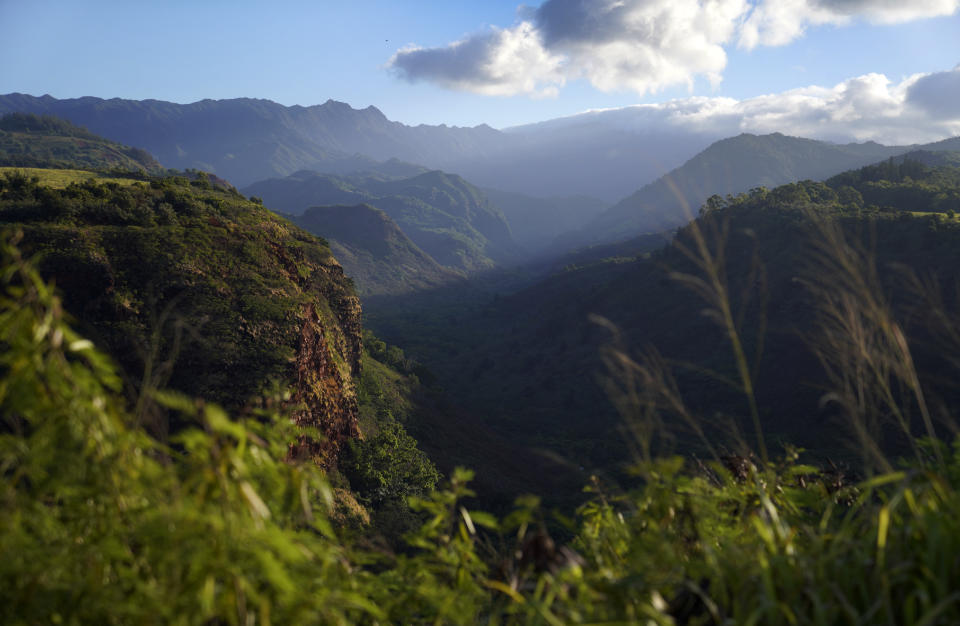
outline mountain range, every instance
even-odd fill
[[[247,99],[205,100],[189,104],[179,104],[155,100],[138,101],[89,97],[61,100],[49,96],[37,97],[21,94],[0,95],[0,113],[16,112],[55,115],[87,128],[98,135],[148,150],[166,166],[180,169],[193,168],[214,173],[240,186],[271,177],[288,175],[303,169],[338,171],[350,166],[360,154],[361,162],[394,158],[428,164],[447,161],[464,155],[486,154],[503,145],[503,134],[489,127],[462,128],[441,126],[409,126],[390,121],[373,105],[359,111],[344,103],[330,100],[321,105],[287,107],[268,100]]]
[[[509,210],[516,234],[528,250],[546,247],[557,254],[573,247],[609,242],[678,226],[697,209],[709,195],[739,193],[756,186],[773,186],[794,180],[821,178],[920,146],[888,147],[873,143],[841,145],[780,135],[745,135],[724,139],[708,131],[645,123],[650,113],[643,108],[593,112],[499,131],[489,127],[408,126],[388,119],[375,106],[359,109],[331,100],[318,106],[284,106],[271,101],[251,99],[205,100],[189,104],[85,97],[61,100],[14,93],[0,96],[0,113],[21,112],[59,116],[111,140],[148,150],[166,167],[207,170],[241,187],[307,170],[341,176],[363,172],[380,174],[388,178],[408,178],[432,169],[458,174],[473,184],[502,192],[495,200]],[[440,262],[451,267],[486,267],[482,258],[454,246]],[[355,205],[371,199],[347,193],[322,203]],[[409,231],[407,235],[432,256],[427,243]],[[409,226],[387,207],[377,206],[391,214],[402,228]],[[613,206],[599,214],[601,202]],[[577,195],[599,200],[573,200]]]
[[[513,263],[532,254],[558,257],[574,249],[608,244],[673,229],[685,223],[712,194],[727,195],[804,179],[821,180],[839,172],[914,149],[947,150],[958,140],[948,140],[927,146],[884,146],[874,143],[842,145],[782,135],[741,135],[716,141],[708,132],[686,131],[670,125],[656,129],[643,123],[644,109],[594,112],[500,131],[487,127],[408,126],[387,119],[376,107],[357,109],[333,100],[311,107],[287,107],[264,99],[207,100],[185,105],[159,101],[83,98],[64,100],[11,93],[0,97],[0,112],[17,111],[60,116],[121,143],[147,149],[165,166],[206,170],[243,187],[245,193],[265,198],[268,206],[296,215],[311,206],[369,204],[387,213],[413,244],[446,268],[471,272]],[[415,181],[419,181],[399,190],[398,180]],[[445,174],[428,174],[438,168]]]
[[[55,115],[114,141],[147,149],[168,168],[208,170],[240,187],[265,178],[286,176],[304,169],[341,174],[363,168],[364,162],[398,159],[458,174],[479,185],[541,197],[587,195],[613,202],[673,168],[721,136],[672,129],[665,133],[609,121],[613,114],[582,116],[499,131],[485,125],[470,128],[422,125],[410,126],[387,119],[375,106],[360,109],[332,100],[316,106],[284,106],[271,101],[254,99],[207,100],[186,104],[152,100],[141,101],[87,97],[66,100],[15,93],[0,96],[0,113],[16,112]]]

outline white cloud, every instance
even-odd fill
[[[931,142],[960,134],[960,66],[949,71],[911,76],[895,84],[882,74],[869,74],[849,79],[832,87],[813,86],[742,100],[727,98],[695,97],[623,108],[590,112],[568,119],[571,123],[592,116],[599,122],[606,120],[612,125],[631,130],[674,128],[681,131],[723,137],[748,132],[760,134],[778,132],[793,135],[841,142],[858,141],[875,141],[889,145]]]
[[[901,23],[926,18],[950,15],[960,9],[960,0],[760,0],[749,12],[740,30],[739,45],[749,49],[759,45],[774,46],[786,44],[802,36],[807,27],[827,24],[842,25],[857,19],[862,19],[872,23],[885,24]]]
[[[408,47],[398,51],[387,65],[408,81],[431,81],[448,88],[492,95],[553,96],[568,81],[583,78],[602,91],[629,89],[641,95],[676,85],[690,85],[700,76],[715,84],[720,81],[727,62],[725,47],[736,41],[742,48],[785,44],[801,36],[809,26],[865,20],[874,23],[894,23],[953,14],[960,8],[960,0],[548,0],[535,9],[525,9],[523,20],[508,28],[494,28],[439,48]]]
[[[428,80],[452,89],[470,91],[486,95],[510,95],[521,93],[536,96],[554,96],[567,79],[560,70],[563,60],[543,47],[540,35],[531,23],[523,22],[509,29],[493,29],[489,32],[464,39],[442,48],[422,48],[411,46],[399,50],[387,64],[408,80]]]
[[[603,91],[628,89],[644,95],[670,85],[690,84],[697,75],[717,83],[728,61],[723,46],[734,35],[737,19],[747,7],[745,0],[547,0],[526,20],[508,29],[495,29],[440,48],[409,48],[398,51],[388,64],[410,81],[429,80],[451,88],[492,95],[549,94],[569,80],[584,78]]]
[[[656,91],[666,86],[691,83],[695,76],[703,76],[715,84],[720,81],[727,59],[723,46],[733,35],[737,18],[746,8],[746,0],[604,0],[593,2],[570,0],[548,0],[537,11],[537,23],[547,45],[561,51],[568,59],[566,70],[570,76],[587,78],[597,88],[606,91],[629,89],[641,94]]]
[[[918,79],[909,86],[907,97],[911,104],[925,111],[936,118],[960,120],[960,64],[949,72],[943,72],[926,75]]]

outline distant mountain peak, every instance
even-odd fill
[[[711,194],[725,195],[736,194],[758,186],[772,187],[805,179],[821,180],[839,172],[864,165],[904,152],[905,148],[887,147],[874,143],[840,145],[776,132],[762,135],[746,133],[717,141],[679,167],[645,186],[608,209],[577,233],[571,234],[562,240],[563,245],[571,247],[624,240],[633,236],[667,230],[683,225]]]

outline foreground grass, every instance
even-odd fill
[[[31,178],[35,177],[39,178],[39,184],[56,189],[64,189],[74,183],[80,183],[92,179],[101,182],[112,182],[123,186],[136,185],[146,185],[144,181],[131,178],[123,178],[88,170],[66,169],[56,169],[21,167],[0,167],[0,177],[8,174],[21,173]]]

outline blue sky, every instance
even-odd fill
[[[573,32],[593,17],[591,11],[611,1],[557,0],[521,9],[516,1],[407,1],[355,0],[351,2],[126,1],[0,0],[0,93],[19,92],[65,98],[85,95],[190,102],[206,98],[258,97],[286,104],[316,105],[332,97],[360,108],[373,104],[391,118],[406,123],[507,126],[574,114],[580,111],[701,96],[747,99],[813,85],[831,87],[856,76],[878,72],[896,84],[915,74],[950,71],[960,63],[960,17],[954,0],[913,0],[922,7],[911,13],[892,13],[890,0],[802,0],[810,6],[786,21],[806,20],[802,33],[783,32],[785,22],[769,8],[765,23],[757,17],[764,0],[725,0],[734,16],[725,34],[710,34],[702,47],[676,52],[662,42],[652,53],[653,78],[641,76],[647,66],[624,66],[631,56],[651,49],[627,47],[623,63],[592,33]],[[478,59],[502,49],[502,40],[526,22],[551,60],[541,69],[523,68],[503,79],[482,75]],[[688,16],[662,7],[655,23],[680,22]],[[746,44],[744,24],[753,18],[759,25],[752,47]],[[702,6],[715,0],[675,0],[668,6]],[[665,0],[626,2],[645,10]],[[472,44],[473,56],[449,44],[459,41]],[[630,44],[631,30],[614,43]]]

